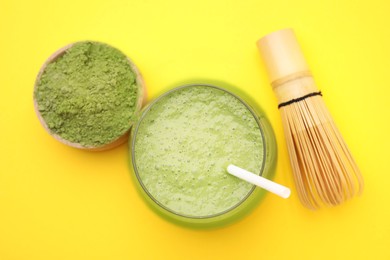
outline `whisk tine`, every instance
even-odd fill
[[[346,144],[327,109],[319,91],[312,77],[294,34],[291,29],[285,29],[271,34],[258,41],[258,46],[265,61],[274,91],[278,99],[290,160],[299,197],[303,205],[311,209],[317,209],[322,205],[335,206],[351,198],[356,194],[361,194],[364,185],[362,176]]]
[[[324,192],[322,192],[330,189],[329,184],[327,180],[326,176],[320,174],[325,171],[324,166],[326,169],[326,163],[323,161],[327,158],[318,156],[319,148],[321,148],[320,144],[315,145],[316,141],[313,133],[316,128],[314,122],[310,122],[310,118],[310,117],[304,107],[302,108],[305,104],[305,102],[294,104],[301,112],[301,116],[294,119],[302,124],[302,129],[298,136],[298,140],[302,145],[303,150],[302,153],[301,160],[305,162],[310,165],[308,173],[314,181],[314,185],[315,189],[310,193],[314,200],[317,196],[323,201],[327,204],[335,203],[336,199],[335,194]],[[304,119],[308,119],[305,123],[305,121],[299,119]],[[317,174],[310,174],[312,173],[319,173]]]
[[[327,172],[332,172],[332,167],[330,160],[328,156],[329,147],[328,146],[327,139],[323,139],[324,135],[321,122],[325,122],[320,119],[322,118],[317,118],[317,122],[315,122],[315,127],[308,130],[311,134],[313,140],[312,145],[317,151],[316,157],[317,159],[320,171],[319,177],[322,177],[327,184],[325,191],[328,195],[333,197],[332,200],[334,202],[328,202],[328,204],[340,202],[340,197],[337,191],[341,190],[340,184],[333,178],[338,176],[323,174]],[[308,108],[310,113],[310,118],[315,118],[316,114],[315,108],[312,105],[312,100],[309,99],[304,102]]]
[[[347,165],[351,165],[349,166],[352,167],[352,171],[355,173],[357,184],[357,194],[359,195],[362,193],[364,185],[364,181],[360,171],[355,161],[352,156],[350,151],[346,144],[333,120],[330,126],[335,134],[335,137],[340,145],[340,148],[345,156],[346,156],[348,163]],[[323,105],[322,108],[324,113],[329,117],[331,117],[330,112],[327,110],[325,105]],[[354,179],[354,176],[348,175],[350,179]]]

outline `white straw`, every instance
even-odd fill
[[[281,197],[286,199],[290,196],[291,192],[292,191],[288,188],[265,178],[248,171],[231,164],[227,167],[227,169],[228,173],[250,183],[260,187]]]

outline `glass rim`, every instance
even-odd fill
[[[267,146],[262,125],[258,116],[254,109],[244,100],[236,94],[231,91],[221,87],[210,84],[204,83],[193,83],[179,86],[169,90],[156,98],[150,103],[141,111],[141,116],[133,126],[134,128],[132,132],[131,141],[131,157],[133,169],[136,177],[142,189],[150,199],[160,207],[166,211],[177,216],[188,219],[209,219],[221,216],[226,214],[234,210],[244,203],[253,193],[256,187],[254,184],[245,196],[239,202],[225,210],[211,215],[201,216],[194,216],[182,214],[175,211],[165,206],[156,199],[148,190],[143,183],[138,171],[137,166],[135,155],[135,143],[139,127],[149,110],[158,102],[163,98],[169,95],[174,92],[185,88],[194,87],[210,87],[222,91],[231,95],[237,99],[249,110],[256,122],[260,131],[261,136],[263,144],[263,159],[261,167],[258,175],[262,177],[265,167],[267,152]]]

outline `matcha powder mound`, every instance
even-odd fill
[[[64,55],[47,65],[39,81],[34,94],[38,105],[38,109],[50,130],[64,139],[73,143],[78,143],[85,147],[97,147],[110,143],[125,133],[130,128],[136,110],[138,91],[134,73],[126,56],[116,49],[105,44],[93,42],[78,42],[67,50]]]

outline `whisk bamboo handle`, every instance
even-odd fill
[[[307,95],[314,92],[318,92],[318,88],[316,86],[309,68],[299,44],[292,29],[284,29],[272,33],[260,39],[257,44],[266,66],[271,84],[278,100],[279,104]]]
[[[293,29],[284,29],[272,33],[260,39],[257,43],[265,63],[271,83],[282,79],[288,77],[295,75],[299,76],[299,73],[305,73],[310,74],[310,70],[294,33]]]

